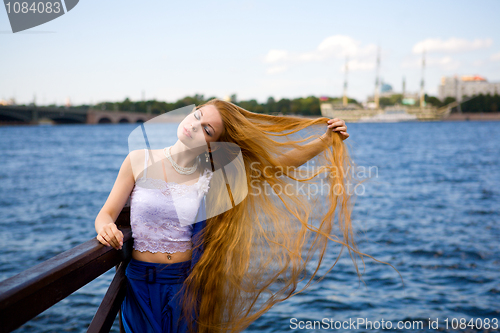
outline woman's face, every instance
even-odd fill
[[[177,131],[177,135],[180,141],[184,143],[187,147],[193,148],[203,146],[207,146],[206,142],[213,142],[218,140],[223,130],[223,124],[221,115],[214,105],[206,105],[189,114],[180,124]]]

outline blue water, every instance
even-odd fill
[[[464,122],[428,122],[373,124],[348,124],[350,152],[358,166],[372,167],[372,180],[363,184],[364,193],[358,195],[353,215],[358,244],[362,251],[394,265],[403,277],[404,285],[398,273],[389,266],[366,259],[362,283],[358,279],[350,257],[346,253],[325,279],[286,301],[277,305],[248,328],[247,332],[336,331],[382,332],[382,328],[368,328],[361,320],[372,321],[372,327],[391,321],[395,332],[480,332],[488,330],[460,326],[460,318],[484,323],[489,320],[491,333],[495,318],[500,319],[500,122]],[[119,125],[81,125],[0,127],[0,244],[0,280],[10,277],[94,237],[94,219],[104,203],[113,185],[120,166],[128,151],[127,137],[137,125],[123,124]],[[19,328],[16,332],[85,332],[113,276],[114,270],[110,271]],[[340,322],[359,322],[360,326],[346,326],[338,330],[330,320]],[[415,321],[423,322],[424,329],[409,328]],[[405,321],[407,328],[395,329],[397,321]],[[429,328],[429,320],[438,321],[438,328]],[[315,321],[323,321],[323,326],[311,326]],[[113,331],[119,332],[116,320]]]

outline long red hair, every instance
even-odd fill
[[[237,332],[243,330],[275,304],[283,301],[307,288],[313,280],[321,280],[335,265],[343,250],[347,248],[360,278],[357,260],[366,256],[381,262],[371,256],[359,251],[355,242],[351,219],[354,195],[347,188],[361,183],[351,171],[355,166],[348,153],[346,145],[337,134],[330,135],[329,142],[323,141],[324,150],[314,158],[315,167],[307,172],[283,165],[279,157],[291,149],[304,149],[303,145],[325,133],[327,118],[322,117],[314,119],[286,116],[282,117],[253,113],[229,102],[213,99],[200,106],[214,105],[220,113],[225,127],[218,141],[234,143],[241,149],[244,164],[237,166],[245,176],[235,181],[231,191],[234,201],[240,203],[223,213],[209,218],[202,234],[204,247],[204,252],[184,283],[183,310],[187,318],[196,317],[197,332]],[[220,193],[227,193],[224,180],[212,179],[212,185],[206,203],[207,216],[212,216],[211,211],[225,204]],[[340,248],[338,258],[325,274],[318,278],[318,272],[327,252],[328,243],[338,243]],[[298,190],[306,185],[309,189],[322,183],[323,194],[312,199],[309,193]],[[303,289],[297,290],[300,281],[306,281]],[[190,329],[194,330],[194,323],[190,322]]]

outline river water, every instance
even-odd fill
[[[378,259],[391,263],[402,274],[403,281],[392,267],[367,259],[361,283],[350,258],[346,252],[327,277],[307,290],[274,307],[248,328],[248,332],[334,331],[381,332],[391,323],[393,332],[485,332],[498,331],[500,312],[500,122],[463,122],[359,123],[348,124],[350,152],[358,166],[371,167],[376,173],[372,180],[363,184],[363,191],[356,199],[353,217],[360,249]],[[127,138],[137,124],[106,125],[0,126],[0,244],[0,280],[8,278],[94,237],[94,220],[110,192],[121,164],[128,152]],[[15,332],[85,332],[106,291],[114,273],[112,269],[21,327]],[[168,140],[175,143],[175,124]],[[471,319],[483,329],[469,326]],[[119,332],[116,320],[112,331]]]

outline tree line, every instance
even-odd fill
[[[302,97],[293,99],[283,98],[279,100],[269,97],[265,103],[259,103],[256,99],[244,100],[238,101],[235,93],[230,98],[231,102],[251,112],[278,115],[321,116],[320,105],[323,101],[337,103],[342,103],[342,97],[325,97],[319,98],[314,96]],[[192,104],[199,105],[217,97],[214,96],[206,98],[201,94],[196,94],[193,96],[187,96],[174,102],[169,102],[153,100],[143,101],[133,101],[128,98],[121,102],[104,102],[93,105],[81,105],[75,107],[77,108],[115,111],[160,114],[181,108]],[[498,94],[492,95],[489,94],[485,95],[481,94],[462,104],[462,112],[496,112],[500,111],[500,97]],[[433,96],[425,94],[425,104],[437,107],[441,107],[446,105],[455,101],[454,97],[448,97],[443,101]],[[399,94],[395,94],[390,97],[381,97],[379,103],[381,107],[402,104],[403,95]],[[348,98],[348,102],[362,107],[357,100]],[[419,106],[419,101],[416,101],[415,106]],[[469,98],[464,95],[464,99]],[[456,111],[455,107],[452,112]]]
[[[320,105],[321,101],[336,102],[341,102],[341,98],[325,97],[319,98],[314,96],[302,97],[293,99],[283,98],[279,100],[269,97],[265,103],[259,103],[256,99],[244,100],[239,101],[234,93],[230,99],[231,102],[251,112],[278,115],[284,115],[321,116]],[[78,108],[104,110],[160,114],[193,104],[198,105],[202,104],[216,97],[211,97],[205,98],[204,95],[197,94],[193,96],[187,96],[171,103],[167,102],[154,100],[142,101],[132,101],[128,98],[121,102],[104,102],[93,105],[82,105],[76,107]],[[354,99],[348,99],[349,103],[360,104]]]

